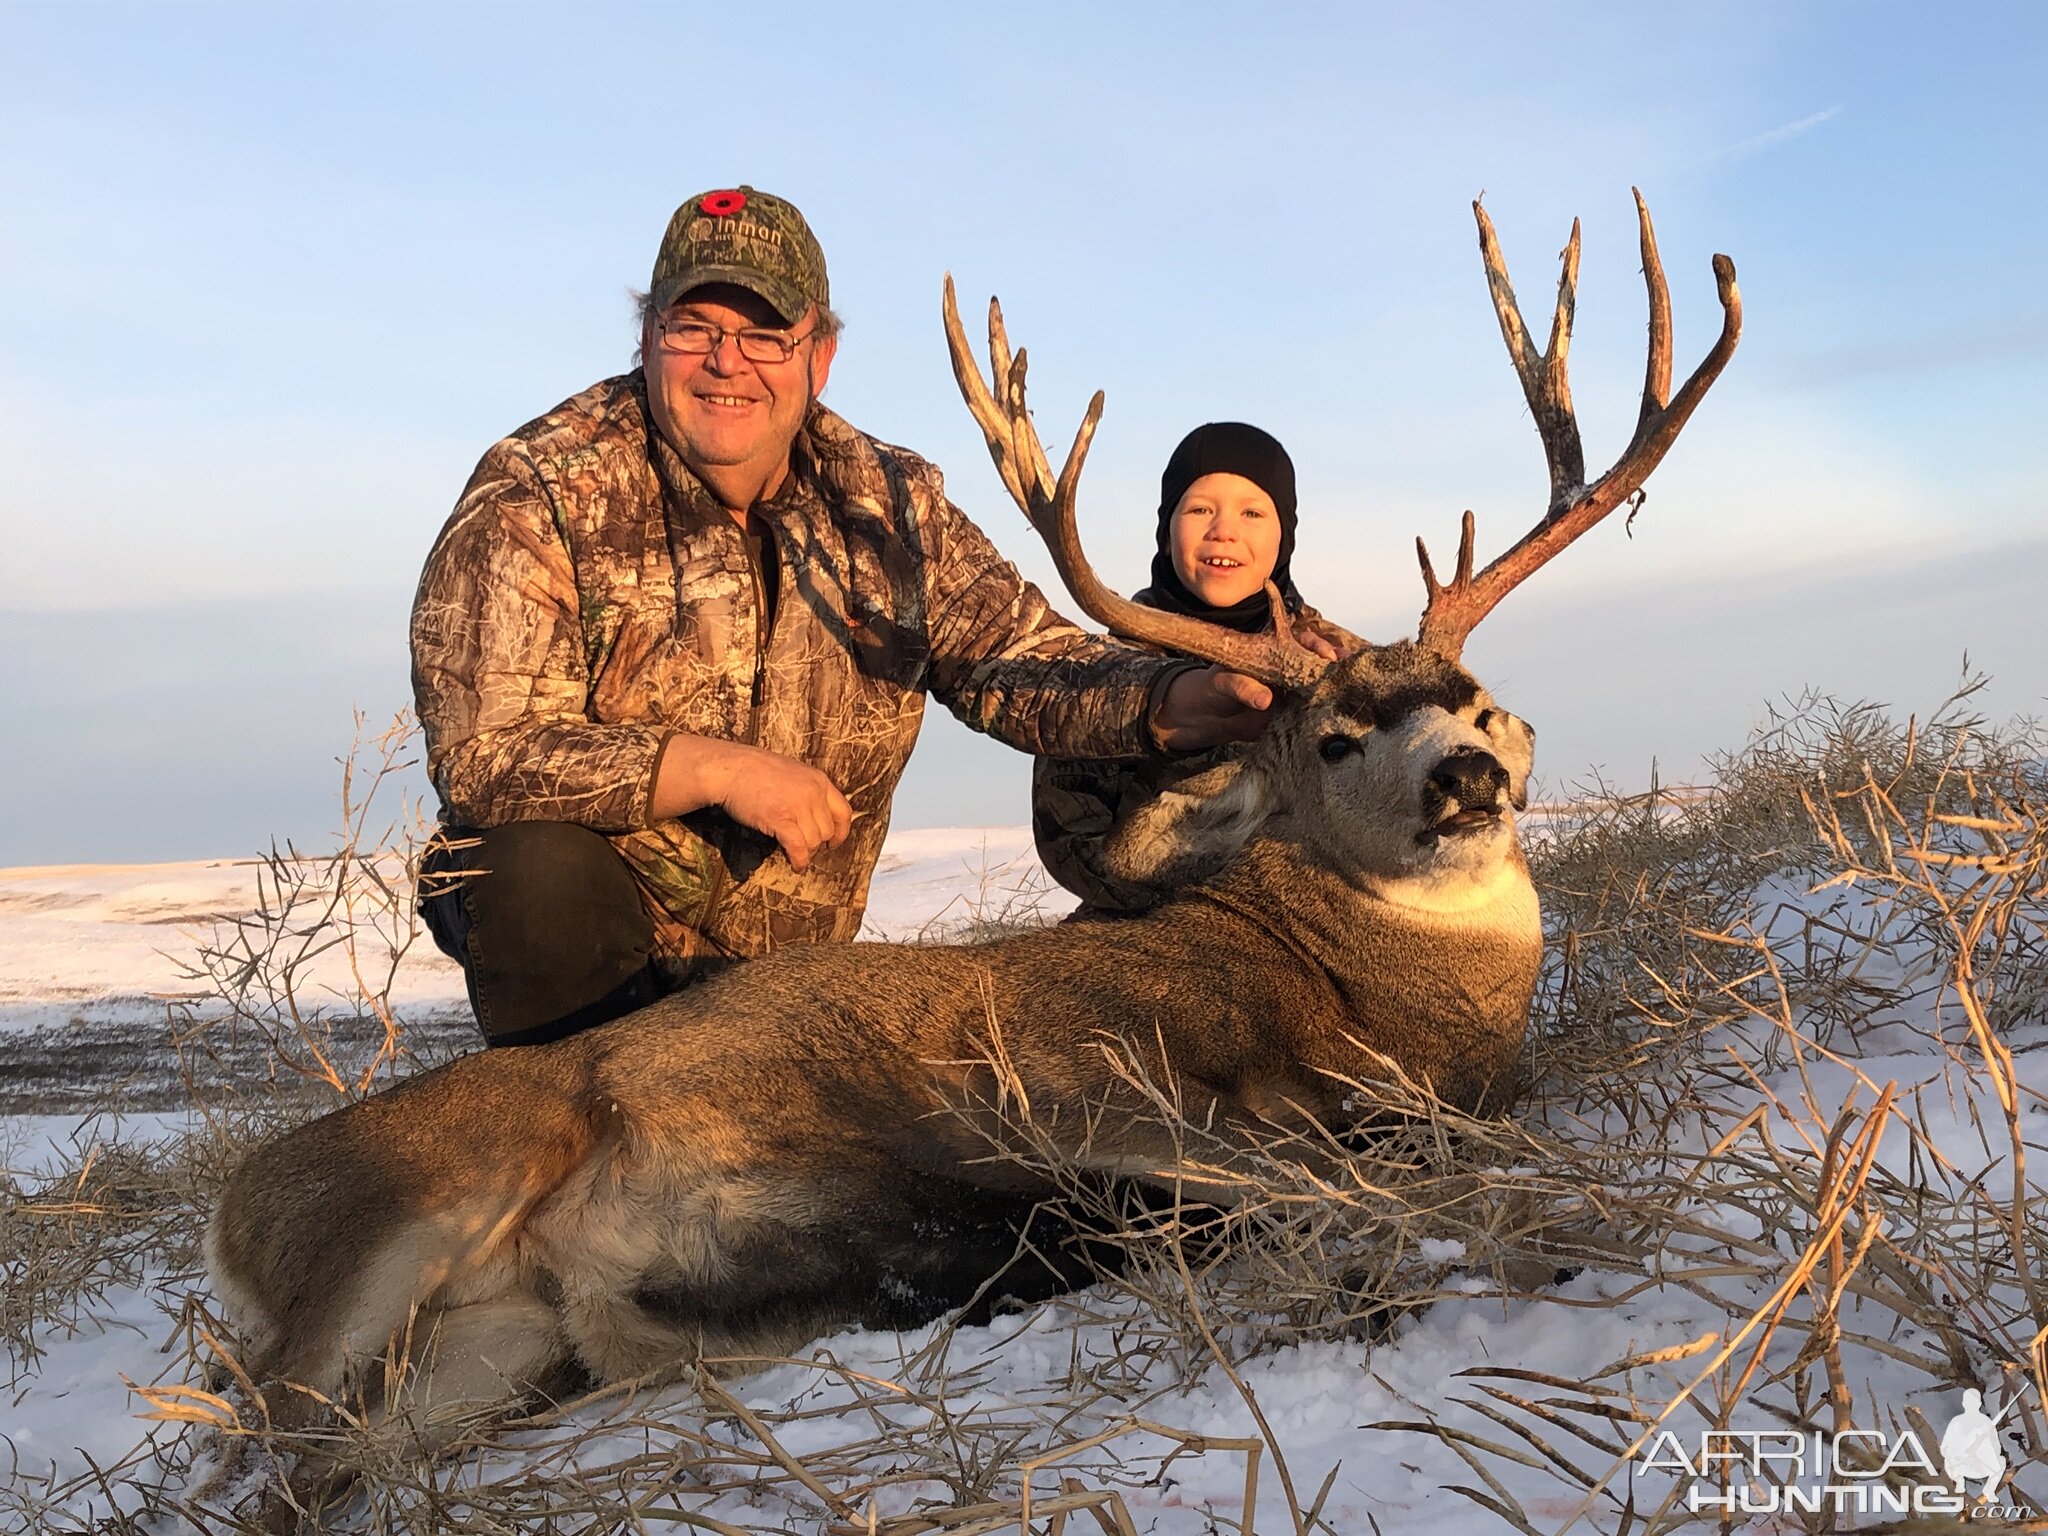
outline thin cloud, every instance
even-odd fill
[[[1794,383],[1823,385],[1877,376],[1925,374],[1951,368],[2009,364],[2015,361],[2038,365],[2048,353],[2048,310],[2030,314],[1988,317],[1972,322],[1960,322],[1948,332],[1841,345],[1786,356],[1781,364],[1783,376]]]
[[[1796,138],[1840,115],[1845,109],[1847,103],[1837,103],[1825,109],[1764,132],[1714,152],[1708,159],[1719,159],[1754,154]]]

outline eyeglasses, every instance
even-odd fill
[[[731,330],[702,321],[678,318],[660,320],[659,346],[662,351],[682,355],[707,355],[717,350],[728,336],[734,339],[743,358],[758,364],[788,363],[800,344],[812,338],[814,331],[796,337],[783,330],[755,327]]]

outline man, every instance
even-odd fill
[[[1962,1394],[1963,1411],[1952,1418],[1944,1430],[1939,1447],[1945,1470],[1958,1494],[1965,1494],[1968,1480],[1984,1479],[1980,1502],[1994,1503],[2008,1467],[1996,1421],[1982,1411],[1982,1392],[1971,1387]]]
[[[868,438],[819,404],[838,341],[822,251],[800,213],[784,200],[744,187],[692,197],[675,212],[657,255],[641,328],[642,368],[595,385],[498,443],[485,455],[428,558],[412,614],[413,686],[449,841],[429,854],[421,909],[440,948],[463,963],[477,1020],[492,1045],[550,1040],[638,1008],[705,966],[786,944],[849,940],[857,933],[891,801],[930,691],[968,723],[1026,751],[1070,757],[1133,757],[1255,737],[1273,700],[1261,683],[1092,638],[1062,619],[946,498],[938,470],[913,454]]]

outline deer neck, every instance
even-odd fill
[[[1304,856],[1291,839],[1259,838],[1208,885],[1236,905],[1269,915],[1274,928],[1316,937],[1315,947],[1335,957],[1354,948],[1360,936],[1374,937],[1384,927],[1442,932],[1445,928],[1478,931],[1506,930],[1525,937],[1534,932],[1538,917],[1533,884],[1519,846],[1511,844],[1497,863],[1475,874],[1391,878],[1328,867]]]
[[[1412,1078],[1429,1084],[1447,1101],[1469,1109],[1502,1101],[1507,1094],[1541,963],[1542,937],[1536,894],[1518,847],[1506,849],[1498,866],[1459,881],[1375,880],[1313,864],[1297,848],[1273,841],[1256,843],[1200,895],[1229,906],[1318,973],[1329,988],[1341,1017],[1273,1017],[1266,1026],[1285,1038],[1287,1054],[1311,1071],[1338,1081],[1374,1073],[1360,1049],[1396,1060]]]

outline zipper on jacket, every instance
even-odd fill
[[[754,541],[748,529],[741,527],[743,546],[753,587],[755,644],[754,668],[749,697],[750,709],[740,740],[750,745],[757,744],[760,709],[763,697],[766,653],[769,636],[766,620],[766,591],[754,552]],[[710,877],[699,931],[720,954],[725,952],[712,933],[720,905],[730,883],[723,853],[713,844]],[[773,532],[763,520],[765,540],[772,548]]]

